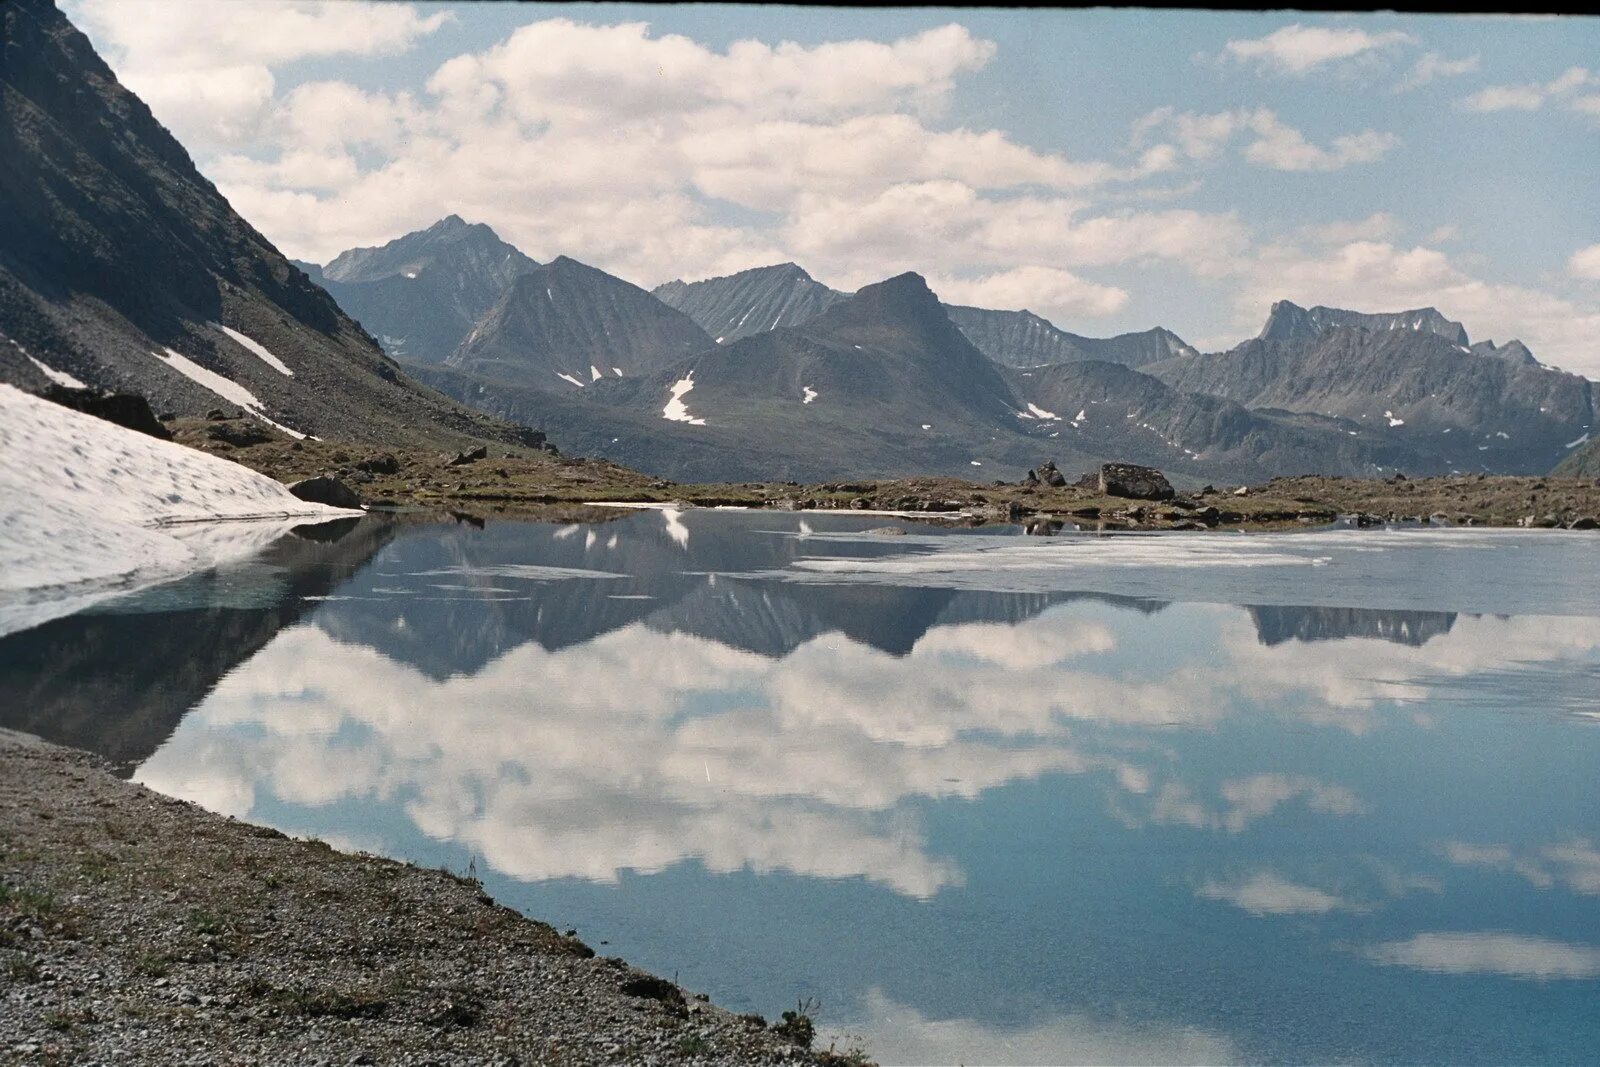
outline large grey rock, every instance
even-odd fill
[[[319,476],[291,483],[288,487],[289,492],[297,498],[309,502],[318,503],[334,507],[354,509],[361,507],[361,499],[355,491],[339,479],[328,476]]]
[[[1098,478],[1098,490],[1107,495],[1133,499],[1156,500],[1171,499],[1176,493],[1167,478],[1158,470],[1154,468],[1122,463],[1108,463],[1101,466]]]
[[[1047,461],[1028,472],[1027,480],[1054,487],[1064,487],[1066,483],[1066,478],[1058,469],[1053,461]]]
[[[42,398],[91,416],[164,440],[172,440],[171,434],[156,417],[146,399],[140,395],[128,393],[102,393],[96,390],[75,388],[53,383],[39,393]]]

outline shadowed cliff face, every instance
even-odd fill
[[[146,591],[89,613],[59,619],[0,640],[0,725],[101,754],[125,774],[155,751],[182,718],[222,676],[263,648],[283,629],[301,620],[323,597],[368,563],[395,534],[396,523],[381,516],[306,527],[282,539],[253,561]]]

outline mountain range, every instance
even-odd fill
[[[121,85],[84,37],[49,0],[9,0],[0,9],[0,382],[34,390],[57,382],[144,394],[157,411],[200,414],[214,408],[247,412],[292,433],[396,444],[529,443],[538,436],[471,411],[410,380],[332,298],[238,215],[143,103]]]
[[[485,440],[534,445],[547,430],[564,449],[606,457],[661,476],[697,480],[808,479],[937,474],[1014,479],[1046,457],[1069,469],[1115,459],[1160,466],[1181,482],[1257,479],[1287,473],[1545,472],[1558,464],[1589,470],[1595,397],[1589,381],[1542,365],[1521,341],[1473,343],[1464,327],[1432,308],[1378,314],[1278,301],[1258,336],[1222,353],[1203,353],[1163,326],[1107,338],[1083,337],[1028,311],[946,304],[911,272],[844,294],[791,262],[647,290],[564,255],[541,264],[489,229],[454,215],[377,247],[349,249],[324,265],[289,261],[234,210],[49,0],[12,0],[0,12],[0,380],[38,390],[53,382],[144,393],[158,410],[197,414],[215,407],[239,409],[290,432],[400,445]]]
[[[1521,342],[1472,344],[1463,326],[1431,308],[1375,314],[1278,302],[1258,336],[1222,353],[1204,354],[1164,327],[1102,339],[1067,332],[1035,314],[940,303],[917,275],[900,276],[852,295],[827,288],[792,262],[644,291],[568,260],[568,286],[557,290],[522,278],[475,330],[480,335],[433,368],[412,367],[413,373],[463,402],[547,430],[567,446],[669,477],[694,480],[813,479],[924,474],[1014,477],[1046,455],[1067,467],[1117,459],[1160,466],[1184,481],[1248,480],[1286,473],[1379,474],[1399,469],[1421,474],[1451,471],[1544,472],[1580,446],[1594,419],[1592,386],[1580,377],[1541,366]],[[558,330],[544,321],[564,305],[573,310]],[[612,308],[610,316],[575,313],[591,305]]]

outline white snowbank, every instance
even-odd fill
[[[580,380],[571,374],[566,372],[557,372],[559,377],[580,388],[584,387],[584,383]]]
[[[13,387],[0,385],[0,635],[83,606],[89,601],[250,554],[275,535],[274,528],[358,514],[298,500],[280,483],[233,463],[41,400]],[[207,519],[278,520],[277,524],[219,527]]]
[[[296,439],[304,439],[306,434],[276,422],[264,414],[261,401],[247,388],[198,364],[169,347],[152,354],[167,365],[218,396],[239,406],[252,415]]]
[[[663,418],[672,421],[683,422],[693,425],[706,426],[705,418],[696,418],[691,416],[682,398],[695,387],[692,373],[674,383],[670,389],[670,397],[663,409]]]
[[[243,333],[218,323],[210,323],[213,327],[219,330],[261,359],[274,369],[287,376],[294,377],[294,371],[263,345]]]

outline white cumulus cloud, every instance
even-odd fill
[[[1252,64],[1281,73],[1300,75],[1334,63],[1353,59],[1412,42],[1414,38],[1400,31],[1372,33],[1362,29],[1291,24],[1259,38],[1229,40],[1224,48],[1226,57],[1239,62]]]
[[[1394,134],[1371,130],[1337,136],[1325,147],[1310,142],[1301,131],[1281,120],[1272,109],[1260,108],[1211,113],[1180,112],[1169,106],[1148,113],[1133,124],[1133,141],[1137,146],[1158,133],[1171,137],[1174,149],[1197,161],[1215,158],[1226,145],[1243,136],[1250,139],[1243,152],[1247,161],[1278,171],[1334,171],[1353,165],[1376,161],[1400,143]]]

